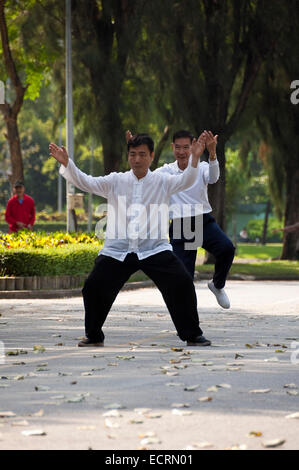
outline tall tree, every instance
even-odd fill
[[[10,79],[15,92],[15,97],[14,102],[10,105],[6,100],[4,104],[0,104],[0,109],[4,118],[6,126],[6,135],[9,145],[12,169],[12,173],[10,176],[10,180],[11,184],[18,180],[24,180],[23,170],[23,166],[21,149],[18,126],[17,119],[23,103],[27,86],[23,86],[20,78],[12,55],[6,19],[5,12],[6,0],[0,0],[0,28],[2,48],[3,60],[7,75]]]
[[[139,35],[139,20],[145,0],[87,0],[83,2],[79,0],[73,0],[73,29],[75,61],[75,72],[79,78],[79,67],[85,80],[87,94],[81,89],[81,106],[86,108],[83,113],[87,113],[86,106],[87,102],[92,114],[92,123],[89,116],[85,117],[91,127],[96,128],[103,147],[104,165],[106,173],[119,170],[125,142],[123,123],[123,93],[126,85],[129,55],[133,52],[135,44]]]
[[[17,180],[24,180],[22,153],[18,124],[18,118],[25,99],[33,100],[38,97],[40,88],[47,75],[54,56],[54,51],[47,48],[46,33],[39,22],[33,29],[32,22],[28,29],[28,18],[31,22],[31,13],[36,8],[37,0],[21,0],[17,2],[10,0],[0,0],[0,31],[1,37],[0,62],[3,66],[0,70],[0,79],[4,81],[9,79],[11,87],[9,99],[4,104],[0,104],[0,109],[6,125],[6,137],[9,145],[12,173],[10,177],[11,185]],[[41,0],[42,5],[46,0]]]
[[[270,2],[266,0],[190,0],[186,6],[186,2],[165,0],[152,8],[151,12],[156,32],[153,36],[160,54],[160,63],[157,72],[168,85],[172,96],[171,105],[179,122],[197,135],[208,128],[219,135],[217,153],[220,165],[221,177],[218,183],[209,187],[209,194],[216,218],[221,227],[225,227],[225,145],[236,130],[240,119],[244,111],[263,62],[273,47],[283,26],[283,5],[277,0]]]
[[[299,104],[293,103],[291,99],[292,90],[291,83],[299,78],[299,52],[296,46],[290,52],[290,44],[298,44],[299,38],[299,16],[298,1],[290,0],[286,6],[288,17],[288,24],[284,31],[283,39],[269,62],[265,68],[263,92],[261,94],[261,106],[258,111],[263,111],[267,124],[260,122],[261,127],[269,131],[263,134],[272,148],[267,157],[267,162],[274,187],[285,187],[285,203],[284,222],[286,226],[292,225],[299,221],[299,157],[298,153],[299,141]],[[282,259],[296,259],[298,255],[297,246],[299,235],[295,232],[285,232],[283,242]]]

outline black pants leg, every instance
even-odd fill
[[[180,260],[170,251],[164,251],[145,259],[140,262],[140,267],[155,283],[159,289],[170,313],[173,322],[179,335],[180,339],[184,341],[193,338],[202,334],[202,331],[199,326],[199,321],[197,309],[197,301],[196,294],[192,278],[189,274]]]
[[[223,288],[225,285],[226,279],[234,258],[235,248],[231,241],[220,228],[213,217],[209,214],[203,214],[203,240],[202,247],[215,257],[215,269],[213,279],[215,287],[219,289]],[[172,234],[173,234],[172,223],[169,230],[170,239],[175,255],[181,260],[192,277],[194,278],[195,265],[197,253],[197,250],[185,250],[185,243],[191,242],[183,237],[180,239],[173,239]],[[195,231],[195,217],[191,217],[191,230]],[[181,219],[181,227],[183,227],[183,219]],[[183,233],[183,228],[180,232]]]
[[[231,267],[234,258],[235,248],[232,242],[220,228],[213,217],[208,214],[204,215],[203,236],[203,242],[202,247],[214,256],[216,260],[215,263],[215,268],[213,277],[213,281],[216,288],[220,289],[225,286],[227,276]]]
[[[169,229],[170,242],[172,246],[174,254],[181,260],[189,274],[194,279],[195,266],[197,254],[197,250],[185,250],[185,243],[190,243],[190,240],[186,240],[183,235],[181,239],[173,239],[173,222],[171,222]],[[194,231],[194,219],[192,216],[191,221],[191,230]],[[183,219],[179,219],[181,220],[181,234],[183,234]],[[193,226],[192,224],[193,221]]]
[[[169,311],[180,338],[184,341],[202,334],[199,324],[196,295],[192,279],[182,264],[171,251],[164,251],[140,261],[135,254],[129,254],[123,262],[101,255],[96,259],[94,268],[86,281],[82,291],[85,309],[85,326],[86,336],[93,341],[104,341],[103,325],[114,301],[121,288],[131,275],[139,269],[143,270],[155,283],[161,292]]]
[[[122,262],[110,257],[101,255],[96,258],[94,268],[86,280],[82,291],[85,310],[85,332],[87,337],[93,341],[104,341],[104,334],[102,331],[102,327],[117,295],[124,284],[134,272],[138,270],[136,260],[137,256],[128,255],[125,261]]]

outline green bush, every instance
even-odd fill
[[[96,257],[99,251],[99,247],[92,245],[66,245],[61,247],[49,248],[44,248],[10,249],[0,248],[0,276],[44,276],[67,275],[85,274],[90,272],[93,266]]]
[[[260,240],[262,239],[264,224],[264,219],[251,219],[247,224],[246,229],[250,240],[255,242],[257,238]],[[283,232],[273,233],[272,230],[282,228],[282,223],[277,219],[273,217],[269,217],[268,224],[266,240],[268,242],[278,242],[282,241],[283,236]]]

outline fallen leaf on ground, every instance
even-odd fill
[[[199,443],[194,443],[191,445],[201,449],[209,448],[213,447],[213,444],[212,444],[208,442],[197,442]]]
[[[198,398],[198,401],[203,402],[209,402],[213,400],[213,398],[209,396],[205,396],[207,397],[202,397]]]
[[[290,384],[286,384],[285,383],[284,388],[291,389],[298,389],[298,386],[296,384],[292,383]]]
[[[110,420],[106,418],[104,424],[105,422],[105,426],[109,428],[118,428],[121,426],[117,423],[115,423]]]
[[[111,410],[116,409],[114,410],[123,409],[126,407],[119,403],[110,403],[112,404],[105,405],[104,408],[105,409]]]
[[[14,426],[28,426],[29,424],[29,422],[25,420],[21,421],[12,422],[11,425]]]
[[[200,385],[199,384],[195,384],[197,385],[187,386],[183,389],[185,390],[183,391],[194,391],[198,389]]]
[[[270,440],[262,443],[262,445],[266,448],[274,448],[282,445],[286,442],[285,439],[273,439],[275,440]]]
[[[46,432],[40,429],[36,429],[34,430],[28,430],[22,431],[22,435],[27,436],[45,436],[46,434]]]
[[[256,431],[252,431],[249,433],[249,437],[261,437],[263,435],[262,432]]]
[[[175,408],[175,409],[172,410],[172,414],[174,415],[187,416],[192,415],[192,412],[190,411]]]
[[[139,414],[144,414],[149,412],[152,410],[149,408],[135,408],[134,411],[135,412]]]
[[[46,351],[45,347],[41,345],[34,345],[33,347],[33,351],[36,353],[42,353]]]
[[[146,414],[145,417],[151,419],[157,419],[162,417],[162,414],[156,413],[148,413],[150,414]]]
[[[189,408],[190,406],[190,404],[186,403],[173,403],[171,406],[175,408]]]
[[[39,385],[41,386],[36,386],[34,387],[35,391],[47,391],[51,390],[50,387],[46,386]]]
[[[122,416],[118,410],[117,409],[114,409],[110,410],[102,414],[104,415],[101,416],[108,417],[120,417]]]
[[[140,442],[141,445],[159,444],[161,443],[160,439],[155,437],[149,437],[142,439]]]
[[[286,419],[299,419],[299,412],[295,412],[295,413],[290,414],[286,416]]]
[[[7,418],[14,417],[17,415],[13,412],[9,411],[0,411],[0,418]]]

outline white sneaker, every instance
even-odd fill
[[[221,289],[217,289],[214,285],[213,281],[211,281],[208,283],[208,287],[215,296],[219,305],[223,308],[225,309],[229,309],[230,307],[230,302],[228,297],[223,288]]]

